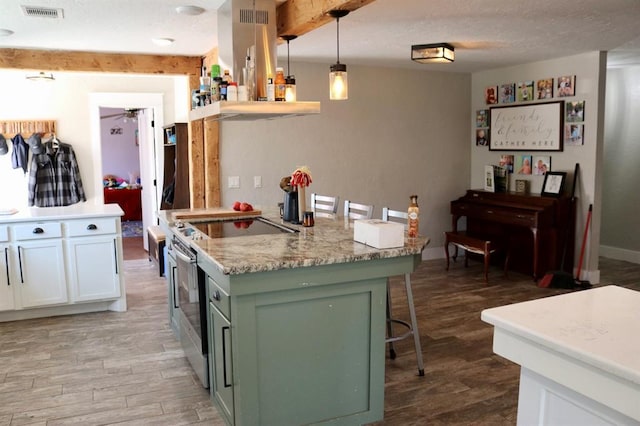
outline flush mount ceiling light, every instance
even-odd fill
[[[167,46],[171,45],[174,41],[174,39],[170,38],[153,38],[152,41],[155,44],[159,46]]]
[[[9,36],[13,34],[14,32],[12,30],[0,28],[0,36]]]
[[[183,6],[179,6],[175,9],[178,14],[180,14],[194,16],[204,13],[205,9],[197,6],[189,5],[185,5]]]
[[[337,31],[337,59],[336,63],[330,66],[330,100],[344,100],[348,99],[348,80],[346,64],[341,64],[339,60],[339,19],[347,15],[350,11],[346,10],[336,10],[338,9],[329,11],[330,16],[336,19]]]
[[[411,50],[411,60],[422,63],[446,63],[453,62],[455,58],[454,47],[447,43],[437,43],[431,44],[412,45]]]
[[[25,76],[27,77],[25,78],[32,81],[51,81],[55,80],[55,79],[52,74],[53,73],[45,74],[47,73],[41,71],[38,74]]]

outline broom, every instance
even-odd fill
[[[538,287],[545,288],[551,287],[554,288],[560,288],[573,289],[575,284],[575,280],[572,274],[562,270],[557,271],[551,271],[546,273],[538,282]],[[574,173],[574,177],[572,185],[571,205],[574,205],[575,201],[575,194],[579,171],[579,164],[576,162]],[[560,264],[560,268],[564,267],[567,249],[567,245],[569,244],[570,229],[567,227],[563,248],[562,260]],[[571,209],[568,210],[569,218],[571,218]]]
[[[592,214],[592,204],[590,204],[589,207],[582,244],[579,260],[576,276],[574,283],[574,288],[581,289],[587,289],[592,287],[591,283],[587,280],[580,280],[580,276],[584,254],[589,226]]]

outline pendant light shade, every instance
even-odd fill
[[[345,64],[341,64],[339,58],[339,19],[347,15],[350,12],[346,10],[331,10],[329,13],[330,16],[336,19],[337,31],[337,59],[336,63],[330,66],[330,100],[344,100],[348,99],[348,83],[347,68]]]
[[[296,93],[295,76],[291,74],[290,63],[290,56],[289,47],[290,41],[296,39],[298,35],[282,35],[281,38],[287,41],[287,75],[285,79],[285,102],[295,102],[297,99]]]

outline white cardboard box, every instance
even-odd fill
[[[384,221],[377,219],[368,219],[364,220],[354,220],[354,240],[361,243],[380,249],[400,247],[404,246],[404,225],[399,223]]]

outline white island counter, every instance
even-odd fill
[[[571,425],[640,424],[640,292],[616,286],[608,286],[489,309],[482,312],[481,319],[495,326],[493,352],[521,365],[521,370],[518,415],[518,424]]]
[[[23,209],[11,215],[0,215],[0,321],[10,321],[31,318],[107,310],[126,311],[126,297],[124,277],[122,270],[123,260],[120,216],[124,213],[117,204],[99,205],[80,203],[72,206],[43,208],[32,207]]]

